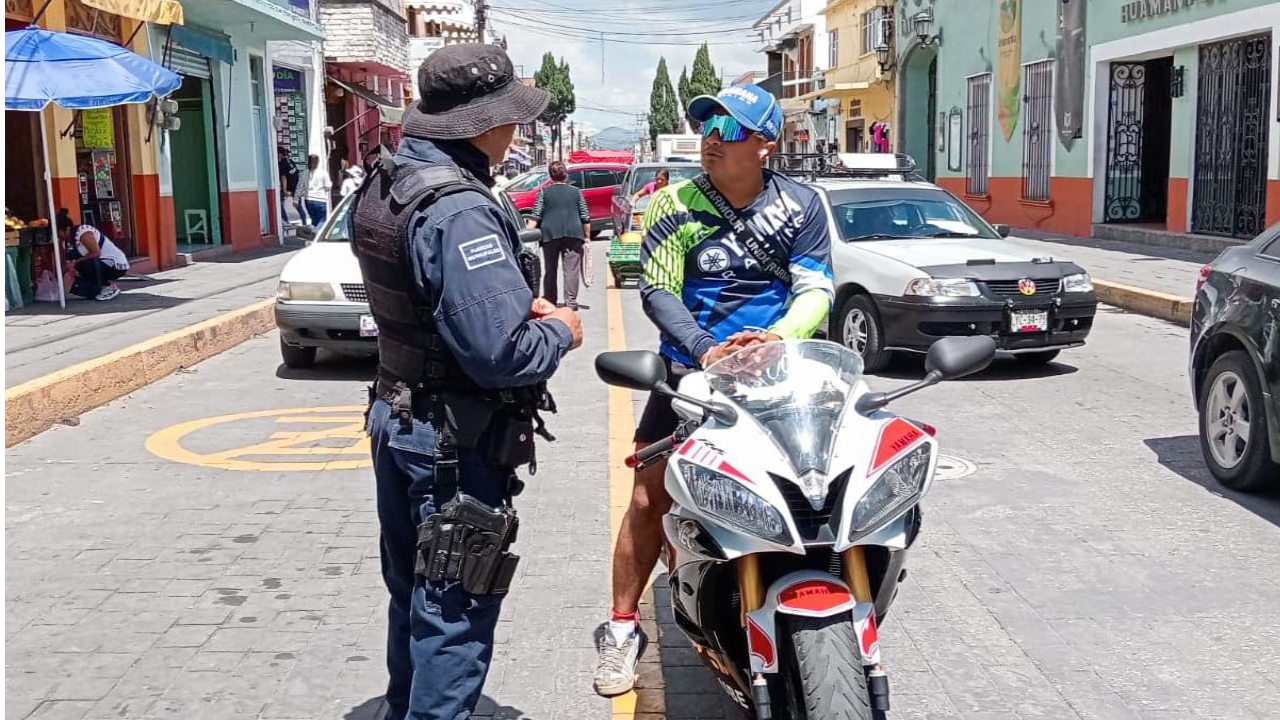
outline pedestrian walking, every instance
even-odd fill
[[[327,171],[320,168],[320,160],[318,155],[312,154],[308,156],[307,167],[308,180],[305,205],[310,223],[313,227],[318,228],[322,225],[327,215],[332,192],[332,181]]]
[[[567,170],[563,162],[555,161],[547,167],[551,183],[539,190],[533,210],[527,221],[528,227],[542,229],[541,245],[544,258],[543,297],[552,303],[558,304],[557,275],[559,267],[563,264],[564,305],[575,310],[587,308],[578,304],[577,299],[585,241],[590,235],[590,217],[585,198],[580,189],[567,184]]]
[[[345,171],[345,177],[340,188],[340,196],[344,198],[354,193],[363,183],[365,176],[363,169],[358,166],[348,166]]]
[[[288,153],[288,149],[283,146],[278,146],[278,171],[280,178],[280,185],[282,197],[280,204],[282,219],[285,224],[289,224],[289,218],[286,209],[286,201],[292,201],[296,193],[301,172]]]
[[[59,240],[66,245],[74,242],[74,246],[65,263],[67,271],[74,267],[75,277],[69,290],[71,294],[87,299],[106,301],[114,299],[120,292],[114,282],[128,271],[129,263],[124,252],[94,226],[86,224],[77,227],[71,217],[68,209],[63,208],[58,211],[56,222]]]
[[[370,309],[378,327],[379,364],[367,420],[374,465],[384,581],[389,591],[387,719],[458,720],[471,717],[489,669],[500,605],[514,573],[517,558],[508,551],[517,526],[512,500],[521,486],[514,469],[534,462],[533,436],[542,430],[538,411],[554,409],[544,387],[566,353],[582,343],[578,314],[534,298],[529,277],[521,273],[519,229],[494,198],[489,168],[503,159],[518,125],[534,121],[548,105],[547,92],[521,84],[505,51],[493,45],[459,44],[435,51],[419,67],[419,102],[404,113],[403,138],[395,155],[378,164],[353,200],[353,245],[367,290]]]

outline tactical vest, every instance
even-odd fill
[[[360,189],[353,208],[353,248],[360,265],[371,311],[378,325],[379,379],[389,385],[401,384],[410,389],[448,389],[455,392],[481,394],[481,390],[463,370],[446,345],[434,319],[434,298],[425,297],[415,283],[411,252],[410,222],[415,211],[448,195],[468,191],[477,192],[492,201],[490,190],[468,173],[453,165],[430,165],[397,159],[390,171],[380,166]]]

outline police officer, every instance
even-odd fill
[[[533,434],[542,428],[538,411],[552,409],[544,385],[566,353],[582,343],[581,325],[575,312],[536,299],[520,266],[518,230],[495,202],[489,168],[502,162],[518,124],[534,121],[549,103],[546,92],[521,84],[505,51],[489,44],[450,45],[432,54],[419,69],[420,102],[405,113],[401,146],[393,157],[389,152],[359,191],[353,214],[354,245],[379,333],[379,366],[368,418],[377,488],[383,576],[391,596],[387,654],[389,719],[465,719],[474,711],[488,670],[500,602],[516,566],[510,550],[517,522],[510,499],[521,487],[513,469],[533,460]]]

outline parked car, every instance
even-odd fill
[[[658,171],[664,168],[668,170],[670,182],[674,183],[693,178],[702,173],[701,166],[688,163],[667,161],[658,163],[643,163],[632,165],[628,170],[620,186],[615,189],[612,199],[611,224],[615,237],[629,231],[640,230],[643,213],[649,201],[649,196],[641,197],[634,205],[631,200],[632,196],[650,182],[654,181]]]
[[[1244,491],[1280,490],[1280,223],[1275,224],[1247,244],[1225,250],[1214,261],[1201,268],[1191,320],[1190,378],[1199,416],[1199,439],[1204,459],[1214,477],[1226,487]]]
[[[1096,312],[1097,300],[1090,277],[1084,269],[1064,259],[1037,256],[1034,251],[1007,239],[1008,226],[991,226],[955,196],[930,183],[913,179],[914,163],[904,154],[841,154],[843,167],[819,172],[798,171],[818,191],[830,214],[836,297],[828,335],[862,354],[867,372],[883,368],[896,350],[923,354],[942,336],[988,335],[996,341],[998,349],[1025,363],[1049,363],[1064,349],[1083,346]]]
[[[282,270],[274,313],[280,333],[280,349],[283,363],[292,368],[308,367],[314,363],[319,347],[338,352],[369,355],[377,352],[377,327],[367,303],[367,296],[358,261],[352,251],[350,212],[355,195],[343,199],[334,209],[312,241],[292,258]],[[521,230],[521,241],[540,263],[540,255],[537,251],[539,231],[524,229],[524,222],[511,199],[503,190],[494,192],[506,213]]]
[[[613,163],[585,163],[568,165],[567,183],[582,190],[591,217],[592,233],[596,234],[611,226],[611,208],[615,189],[621,182],[628,168],[627,164]],[[503,189],[511,195],[517,209],[523,214],[529,214],[535,205],[539,189],[551,182],[544,166],[514,180]]]

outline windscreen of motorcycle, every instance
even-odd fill
[[[746,348],[711,365],[704,373],[711,387],[724,395],[763,426],[773,441],[786,457],[798,476],[811,472],[828,473],[836,433],[844,411],[863,370],[862,358],[856,352],[832,342],[813,340],[793,340],[767,343]]]

